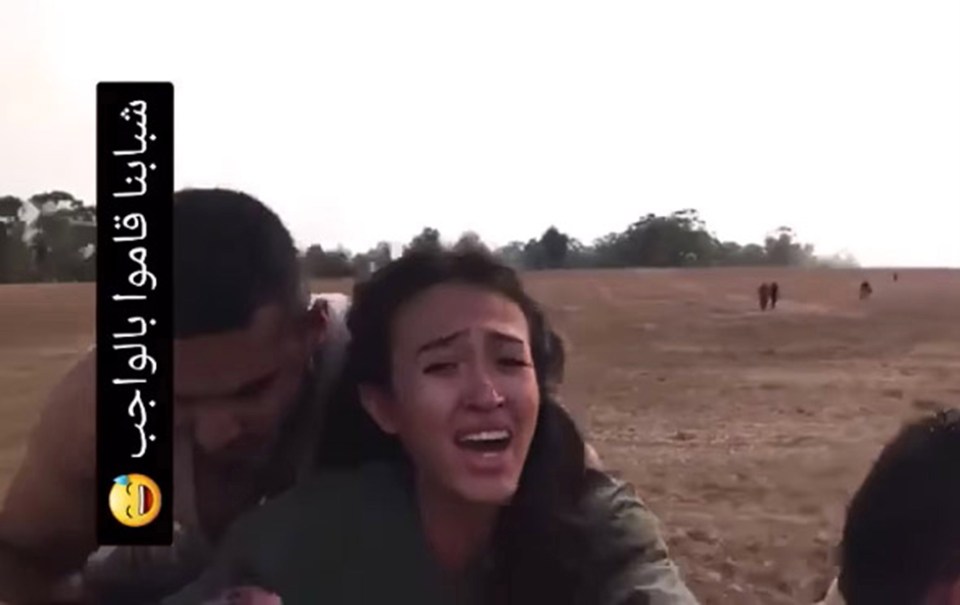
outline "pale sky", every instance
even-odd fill
[[[278,211],[302,247],[315,242],[363,250],[380,240],[405,241],[429,224],[451,239],[471,228],[495,245],[539,235],[550,223],[587,243],[646,214],[695,206],[720,238],[757,242],[779,225],[789,225],[824,254],[848,249],[865,265],[960,266],[960,1],[812,0],[792,2],[770,0],[581,2],[515,0],[287,3],[283,2],[4,0],[0,4],[0,195],[63,189],[95,202],[95,86],[99,80],[161,80],[175,82],[175,186],[221,185],[248,191]]]

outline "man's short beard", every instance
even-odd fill
[[[291,401],[280,418],[272,435],[266,438],[256,439],[242,437],[222,451],[220,458],[226,468],[233,468],[246,472],[253,471],[258,472],[263,470],[276,460],[278,450],[282,443],[282,437],[288,438],[304,399],[306,382],[297,392],[297,396]]]

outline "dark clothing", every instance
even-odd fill
[[[770,293],[770,288],[768,284],[764,283],[758,289],[758,294],[759,304],[762,311],[764,311],[767,309]]]
[[[281,596],[284,605],[317,604],[329,605],[398,602],[433,605],[482,603],[487,569],[482,564],[458,581],[443,574],[427,545],[422,531],[412,481],[400,466],[384,463],[372,463],[356,470],[320,473],[241,520],[226,538],[215,563],[201,579],[179,594],[165,601],[164,605],[196,604],[213,597],[225,588],[243,583],[259,585]],[[623,483],[593,470],[600,478],[586,496],[587,539],[590,551],[603,554],[590,561],[594,568],[587,571],[594,594],[582,595],[576,601],[593,605],[695,605],[697,601],[683,583],[675,566],[670,561],[655,518]]]

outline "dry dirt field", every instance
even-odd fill
[[[663,522],[670,546],[692,588],[705,604],[808,604],[821,595],[833,573],[833,554],[846,502],[882,445],[904,419],[941,405],[960,405],[960,271],[900,271],[900,281],[893,284],[890,271],[730,270],[655,270],[541,273],[528,276],[533,292],[546,304],[571,347],[565,401],[572,407],[607,464],[631,481]],[[0,494],[6,489],[44,394],[93,339],[93,289],[89,285],[0,286]],[[753,294],[760,280],[779,280],[784,300],[775,312],[759,313]],[[857,285],[866,276],[876,291],[869,301],[858,301]],[[343,282],[319,286],[345,291]]]

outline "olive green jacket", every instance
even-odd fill
[[[195,583],[165,601],[164,605],[194,605],[211,599],[228,586],[257,585],[278,594],[286,605],[393,603],[444,604],[476,601],[476,595],[465,595],[442,575],[424,539],[410,482],[399,468],[380,462],[356,470],[320,473],[239,521],[224,540],[214,565]],[[582,596],[583,605],[696,605],[697,601],[684,584],[670,559],[655,518],[625,484],[603,474],[588,494],[585,511],[589,530],[590,550],[599,554],[591,563],[590,575],[598,578],[596,593]]]

